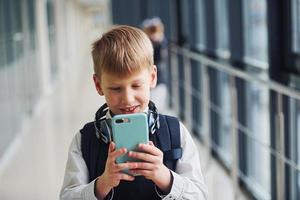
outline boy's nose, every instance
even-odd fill
[[[133,96],[132,92],[128,91],[125,91],[122,98],[122,103],[128,105],[132,104],[130,103],[134,101],[134,94]]]

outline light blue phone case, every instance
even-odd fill
[[[148,143],[149,140],[148,135],[148,130],[147,115],[144,113],[136,113],[132,114],[128,114],[116,115],[112,118],[112,123],[113,141],[114,141],[116,145],[116,149],[122,148],[123,147],[127,148],[128,151],[137,151],[137,145],[141,143]],[[138,161],[128,157],[127,154],[117,158],[116,161],[118,163],[123,163],[129,161]]]

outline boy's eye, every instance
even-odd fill
[[[145,84],[141,83],[136,83],[131,86],[134,88],[139,88],[143,86]]]
[[[141,85],[133,85],[133,88],[137,88],[141,87]]]
[[[110,90],[115,91],[120,91],[121,88],[119,87],[113,87],[111,88],[110,89]]]

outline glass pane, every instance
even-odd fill
[[[265,67],[265,65],[268,61],[267,52],[267,48],[268,44],[267,39],[267,32],[266,9],[266,0],[244,0],[244,16],[245,22],[244,20],[245,28],[244,26],[245,34],[245,47],[246,61],[250,61],[261,67]]]
[[[300,53],[300,0],[293,0],[292,3],[292,20],[293,26],[292,24],[293,36],[293,42],[292,47],[293,45],[293,51]]]
[[[46,3],[47,11],[47,17],[48,27],[49,45],[50,58],[51,74],[53,79],[56,77],[58,69],[57,62],[57,57],[56,52],[57,54],[56,38],[55,29],[54,8],[54,4],[53,0],[47,0],[47,5]]]
[[[231,142],[232,136],[231,138],[232,128],[231,107],[230,86],[230,77],[226,74],[222,72],[219,72],[218,81],[220,95],[219,97],[220,111],[219,115],[220,119],[219,130],[219,144],[218,144],[221,151],[218,153],[220,153],[222,158],[228,166],[231,164],[232,157],[231,156]]]
[[[181,4],[181,16],[182,28],[181,32],[182,31],[184,42],[188,42],[188,41],[190,38],[190,26],[189,13],[189,9],[188,4],[189,6],[189,0],[183,0]]]
[[[178,40],[178,27],[177,18],[176,18],[178,15],[178,11],[176,10],[175,3],[174,3],[170,1],[169,0],[170,12],[170,20],[169,24],[170,32],[169,39],[170,41],[174,41]]]
[[[221,56],[226,57],[230,56],[229,55],[229,41],[228,22],[228,9],[227,5],[228,1],[226,0],[216,0],[216,34],[217,50],[218,54],[221,54]]]
[[[12,12],[11,3],[7,1],[5,1],[3,7],[3,14],[5,21],[4,19],[4,24],[5,30],[4,28],[5,33],[5,37],[3,41],[5,43],[6,51],[6,62],[9,63],[13,62],[13,33],[12,20],[13,22],[11,15]]]
[[[258,199],[270,199],[270,153],[269,149],[270,145],[270,141],[269,108],[269,90],[259,85],[252,83],[248,83],[246,86],[246,104],[247,108],[246,121],[247,126],[245,134],[247,136],[246,145],[247,168],[246,174],[247,178],[246,181],[248,186],[253,192]]]
[[[25,3],[20,0],[13,0],[11,1],[0,1],[0,80],[0,84],[2,88],[0,91],[0,122],[3,134],[0,143],[0,158],[13,140],[19,132],[25,118],[30,114],[41,94],[39,66],[37,64],[37,52],[32,49],[31,48],[29,35],[33,35],[34,40],[36,33],[35,27],[36,25],[34,20],[23,20],[23,17],[31,18],[34,6],[33,0],[27,0]],[[24,10],[28,8],[28,12]]]
[[[20,7],[21,1],[1,1],[1,14],[0,24],[1,28],[0,43],[0,66],[1,64],[0,73],[0,83],[1,87],[0,94],[0,122],[2,131],[0,145],[0,158],[15,136],[19,129],[21,124],[21,120],[22,115],[21,111],[22,103],[17,102],[19,96],[17,96],[23,92],[17,84],[17,75],[23,73],[17,73],[20,67],[16,65],[17,61],[20,60],[20,56],[22,52],[22,39],[18,33],[22,32],[21,18]]]
[[[30,45],[30,49],[33,50],[34,50],[36,45],[35,42],[35,33],[36,29],[35,14],[35,1],[33,0],[29,0],[27,1],[28,17],[28,22],[29,32],[30,42],[29,40]]]
[[[4,21],[4,11],[3,13],[4,6],[4,2],[2,1],[0,1],[0,71],[2,67],[3,69],[5,65],[5,60],[4,62],[5,56],[5,38]],[[1,74],[1,70],[0,72]]]
[[[196,0],[195,3],[196,6],[195,11],[196,9],[195,16],[197,20],[196,21],[196,44],[197,48],[201,50],[205,48],[206,44],[205,42],[206,38],[205,17],[204,1],[202,0]]]
[[[229,168],[231,168],[232,155],[231,144],[232,134],[231,136],[232,130],[231,101],[230,90],[229,77],[226,73],[218,71],[214,69],[209,69],[210,83],[210,107],[211,111],[210,116],[212,143],[213,150],[215,151],[222,160],[225,165]]]
[[[300,163],[300,100],[292,99],[290,99],[290,105],[289,103],[290,109],[290,122],[289,126],[290,134],[289,132],[290,138],[290,144],[288,145],[290,149],[291,154],[290,156],[293,164],[298,165],[299,167]],[[300,172],[293,166],[287,166],[290,171],[290,183],[289,194],[291,199],[299,199],[300,197]]]
[[[24,44],[24,39],[23,30],[22,17],[21,0],[13,0],[12,2],[11,0],[12,12],[12,22],[13,32],[12,36],[13,44],[14,60],[19,59],[20,59],[24,52],[24,48],[23,50]]]
[[[192,92],[193,90],[192,97],[192,106],[193,128],[193,132],[197,134],[197,135],[201,137],[202,135],[206,133],[204,128],[203,125],[203,119],[204,111],[202,107],[203,101],[204,101],[203,96],[203,88],[202,90],[203,85],[202,80],[203,82],[203,71],[202,73],[203,68],[200,62],[193,60],[191,60],[191,64]]]

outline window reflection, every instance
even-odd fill
[[[0,83],[1,87],[0,94],[0,121],[2,132],[1,131],[0,150],[0,158],[13,140],[20,129],[23,121],[32,111],[41,94],[41,88],[39,72],[40,68],[37,63],[38,54],[35,43],[36,39],[36,29],[35,14],[35,0],[29,0],[23,1],[19,0],[15,0],[11,1],[0,1]],[[22,19],[26,17],[26,21]]]
[[[34,12],[32,12],[34,9],[35,5],[35,1],[33,0],[27,0],[27,4],[28,22],[29,33],[30,41],[29,40],[30,46],[30,50],[34,50],[35,49],[36,43],[35,38],[36,38],[35,34],[36,30],[36,24],[35,19],[36,21],[36,16]]]
[[[54,1],[52,0],[47,0],[46,9],[47,7],[47,19],[48,27],[49,45],[51,69],[51,73],[53,80],[56,77],[58,68],[57,57],[56,52],[57,54],[56,36],[55,31],[55,27],[54,8]]]
[[[211,79],[210,85],[211,115],[211,127],[212,143],[213,149],[217,154],[218,156],[226,166],[229,170],[231,168],[232,158],[232,149],[231,144],[232,134],[231,136],[232,130],[232,125],[231,104],[230,87],[229,80],[229,76],[225,73],[212,69],[208,72],[210,72],[210,81]]]
[[[228,11],[227,7],[228,1],[226,0],[217,0],[216,3],[216,35],[217,49],[217,53],[221,56],[227,58],[229,57],[229,41],[228,22]]]
[[[270,199],[270,155],[269,148],[270,144],[269,115],[269,91],[265,88],[260,85],[247,83],[247,89],[246,99],[247,103],[247,118],[246,120],[248,133],[244,133],[247,135],[247,146],[246,150],[247,162],[247,171],[246,169],[247,181],[246,179],[247,184],[256,195],[260,197],[259,199]]]
[[[292,47],[293,45],[293,51],[300,53],[300,0],[293,0],[292,3],[292,20],[293,24],[292,28],[293,32],[293,42]]]
[[[196,32],[196,46],[199,50],[203,50],[204,49],[206,45],[205,41],[206,39],[205,17],[204,1],[202,0],[199,0],[195,1],[196,6],[196,10],[195,15],[196,19],[199,19],[197,20],[196,21],[196,28],[195,26]]]
[[[298,100],[296,112],[297,114],[295,115],[297,115],[295,119],[296,119],[297,123],[297,131],[295,133],[297,134],[296,138],[297,138],[296,142],[297,140],[297,148],[294,149],[297,151],[297,163],[299,166],[300,162],[300,145],[299,147],[300,143],[300,103]],[[300,197],[300,173],[298,170],[297,172],[297,199],[299,199]]]
[[[3,1],[0,1],[0,70],[4,67],[5,63],[4,58],[5,60],[5,43],[4,36],[5,38],[4,33],[5,35],[4,26],[4,16],[3,12],[4,13],[3,9],[4,9]]]
[[[245,50],[246,58],[245,56],[246,61],[259,67],[266,68],[267,58],[268,60],[267,53],[267,47],[268,43],[267,41],[266,6],[266,0],[244,0],[244,10],[245,28],[244,26],[245,34],[245,44],[246,48]]]
[[[218,115],[220,115],[219,136],[219,147],[222,149],[221,154],[222,152],[222,157],[227,165],[229,166],[230,165],[232,160],[231,153],[231,144],[232,136],[231,138],[232,128],[231,107],[230,87],[229,76],[226,74],[220,71],[218,79],[218,83],[220,88],[220,107],[221,113]]]
[[[295,165],[300,165],[300,100],[298,100],[291,98],[290,101],[290,122],[289,127],[290,125],[290,142],[289,147],[291,154],[290,156],[292,161]],[[290,176],[290,186],[292,186],[287,189],[291,190],[289,192],[291,198],[294,199],[299,199],[300,197],[300,172],[292,166],[288,165],[288,171],[289,169],[291,173]]]
[[[198,136],[203,138],[204,134],[208,134],[204,126],[203,118],[204,114],[203,103],[204,102],[203,95],[203,67],[200,62],[193,60],[191,60],[191,74],[192,88],[194,92],[192,94],[192,108],[193,128],[193,132],[195,132]]]

